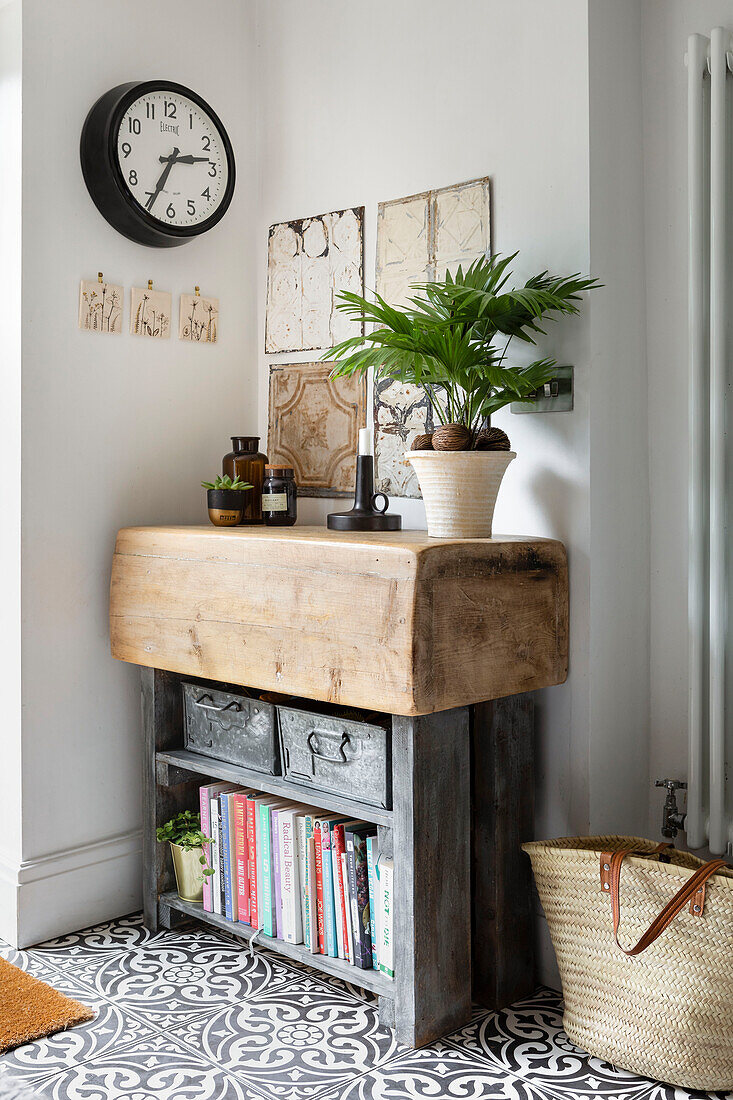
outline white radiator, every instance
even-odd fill
[[[733,685],[726,691],[727,589],[730,570],[726,502],[733,485],[726,485],[726,399],[729,382],[727,301],[730,297],[728,273],[729,225],[728,197],[731,123],[729,70],[733,67],[733,43],[730,31],[716,27],[709,38],[696,34],[689,37],[686,57],[688,80],[689,299],[689,562],[688,595],[689,659],[689,748],[687,840],[692,849],[708,845],[715,855],[733,851],[733,808],[726,778],[728,758],[733,758],[731,733],[725,727],[733,727]],[[728,663],[733,667],[733,648]]]

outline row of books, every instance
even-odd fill
[[[223,782],[200,787],[201,830],[210,840],[205,852],[213,873],[204,877],[203,908],[261,931],[266,935],[293,944],[304,944],[312,953],[338,957],[361,969],[374,969],[393,979],[393,862],[380,855],[376,825]]]

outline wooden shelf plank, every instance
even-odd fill
[[[357,986],[368,989],[382,997],[395,998],[395,982],[374,970],[363,970],[347,963],[343,960],[321,955],[313,955],[303,944],[295,945],[260,934],[257,944],[285,957],[293,959]],[[204,911],[202,905],[184,901],[173,891],[160,896],[162,904],[203,922],[216,927],[238,938],[249,941],[254,936],[254,930],[245,925],[231,921],[217,914]]]
[[[321,527],[136,527],[118,532],[110,585],[110,632],[113,657],[191,677],[236,684],[403,716],[428,714],[560,683],[566,679],[568,655],[568,584],[566,551],[561,543],[547,539],[508,537],[458,540],[430,538],[425,531],[337,532]]]
[[[251,787],[270,794],[283,796],[293,801],[302,802],[377,824],[391,827],[393,818],[392,811],[292,783],[280,776],[269,775],[185,750],[170,750],[156,753],[156,761],[194,774],[237,783],[244,787]]]

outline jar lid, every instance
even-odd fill
[[[235,436],[230,438],[235,451],[257,451],[260,438],[259,436]]]
[[[273,476],[290,477],[294,477],[294,469],[295,468],[271,464],[266,464],[264,469]]]

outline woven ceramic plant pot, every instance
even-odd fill
[[[408,451],[405,456],[415,469],[426,508],[428,535],[438,538],[478,538],[491,536],[494,510],[501,481],[509,464],[517,455],[513,451]]]
[[[200,848],[185,850],[173,842],[169,842],[172,855],[178,895],[183,901],[192,902],[202,902],[203,894],[203,872],[204,868],[200,861],[201,852]]]

